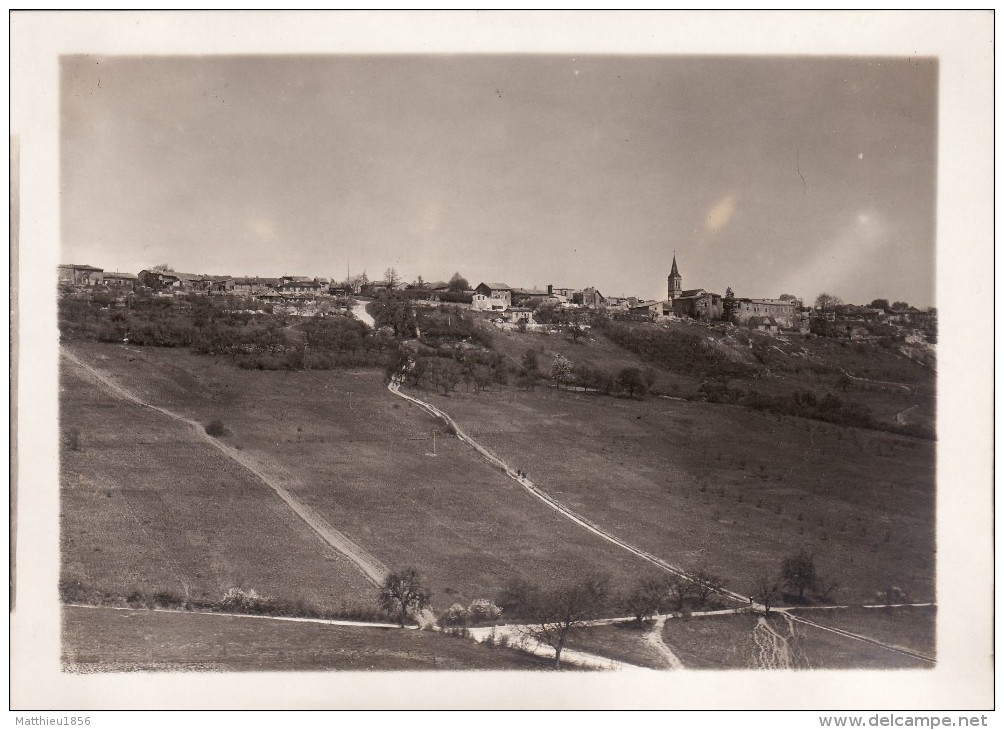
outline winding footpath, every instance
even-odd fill
[[[364,576],[376,586],[380,586],[389,574],[387,567],[367,551],[328,523],[324,518],[288,490],[267,475],[250,456],[208,435],[201,423],[144,400],[103,373],[80,359],[68,350],[61,348],[61,354],[70,362],[96,381],[113,395],[139,406],[152,410],[189,426],[198,438],[212,446],[256,477],[278,495],[296,515],[308,525],[322,541],[342,554],[358,567]]]

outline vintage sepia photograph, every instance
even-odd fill
[[[943,503],[939,313],[946,291],[939,281],[939,146],[944,61],[935,53],[469,52],[103,52],[77,47],[56,57],[58,262],[49,270],[57,382],[52,423],[58,462],[53,530],[60,677],[141,677],[310,672],[331,676],[503,672],[509,677],[685,677],[706,685],[727,670],[808,680],[826,670],[928,680],[946,649],[939,623]],[[22,182],[32,161],[23,141],[18,150]]]

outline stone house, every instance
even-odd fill
[[[504,283],[486,283],[482,282],[475,288],[472,300],[472,308],[479,311],[504,311],[512,306],[513,288]]]
[[[87,265],[80,265],[70,264],[57,266],[58,282],[78,286],[95,286],[101,284],[103,279],[103,269]]]
[[[134,289],[138,281],[137,275],[129,273],[115,272],[104,272],[102,284],[110,288],[122,290],[130,290]]]

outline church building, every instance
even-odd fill
[[[703,289],[683,290],[681,278],[674,253],[671,271],[668,277],[668,291],[667,310],[671,309],[674,315],[707,321],[721,319],[723,312],[723,303],[721,295],[708,292]],[[799,305],[797,301],[787,300],[737,298],[736,319],[738,324],[747,324],[752,319],[758,322],[771,319],[781,328],[791,329],[797,326]]]
[[[682,285],[682,276],[679,271],[674,253],[671,271],[668,278],[668,307],[674,315],[707,321],[722,318],[722,299],[720,295],[708,292],[703,289],[683,290]]]

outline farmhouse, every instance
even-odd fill
[[[552,297],[547,290],[529,289],[516,288],[512,290],[512,298],[514,302],[523,305],[533,307]]]
[[[746,324],[750,327],[763,332],[776,333],[779,331],[779,326],[777,322],[773,317],[767,316],[754,316],[749,318]]]
[[[138,278],[135,274],[116,272],[104,272],[102,284],[108,287],[118,289],[132,289],[137,285]]]
[[[606,299],[598,290],[593,287],[588,287],[582,290],[572,293],[572,302],[577,305],[589,308],[598,308],[606,304]]]
[[[68,284],[84,286],[94,286],[102,283],[103,275],[103,269],[87,265],[81,265],[69,264],[69,265],[58,265],[58,278],[59,282]]]
[[[156,290],[171,289],[178,280],[176,276],[171,272],[167,272],[158,270],[142,270],[138,275],[139,283],[143,286]]]
[[[504,311],[512,305],[513,288],[504,283],[486,283],[482,282],[475,288],[472,300],[472,308],[481,311]]]

